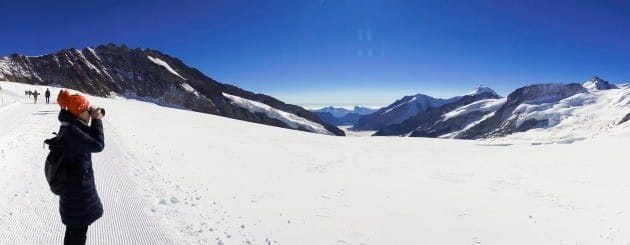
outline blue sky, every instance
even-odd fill
[[[505,95],[514,89],[527,84],[545,82],[581,82],[595,75],[617,83],[630,81],[630,1],[527,1],[371,0],[290,0],[150,1],[41,1],[3,1],[0,17],[3,36],[0,40],[0,56],[16,53],[37,55],[71,47],[79,48],[109,43],[156,49],[177,57],[216,80],[274,96],[285,101],[305,106],[342,105],[386,105],[405,95],[423,93],[440,97],[459,95],[481,84],[488,86]]]

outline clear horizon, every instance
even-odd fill
[[[374,107],[387,105],[404,96],[421,93],[437,97],[450,97],[463,94],[480,85],[488,86],[504,96],[518,87],[535,83],[562,82],[583,82],[596,75],[615,84],[630,81],[630,29],[625,28],[630,22],[630,4],[622,1],[543,1],[511,2],[502,1],[458,2],[397,0],[391,1],[318,0],[258,2],[254,4],[244,1],[178,1],[176,5],[169,1],[129,1],[89,2],[63,0],[54,2],[41,0],[3,3],[4,33],[11,33],[11,38],[0,39],[0,57],[16,53],[27,55],[40,55],[68,48],[80,48],[110,43],[125,44],[132,48],[152,48],[178,58],[220,82],[232,84],[251,91],[270,95],[289,103],[309,107],[362,105]]]

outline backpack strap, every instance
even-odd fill
[[[64,135],[66,130],[70,125],[70,124],[66,122],[62,122],[61,125],[61,126],[58,132],[54,132],[52,133],[56,136],[55,137],[44,140],[43,147],[44,149],[46,145],[46,144],[50,145],[52,141],[56,140],[54,139],[61,140],[63,135]]]

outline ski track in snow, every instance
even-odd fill
[[[57,119],[58,106],[54,105],[31,104],[21,101],[16,104],[6,105],[0,108],[3,119],[0,129],[0,186],[0,207],[4,207],[0,212],[0,236],[2,244],[55,244],[62,244],[65,228],[61,221],[58,209],[58,198],[49,191],[43,172],[43,163],[48,150],[43,148],[42,141],[52,136],[52,132],[57,131],[59,126]],[[142,208],[148,205],[139,193],[139,188],[129,174],[124,157],[120,157],[121,150],[114,140],[108,139],[108,122],[105,126],[106,146],[102,153],[93,154],[93,159],[97,189],[105,209],[103,217],[90,226],[88,232],[88,244],[175,244],[169,234],[165,232],[156,218],[151,216]],[[40,223],[32,223],[38,219]]]

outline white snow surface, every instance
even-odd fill
[[[148,59],[154,63],[161,66],[165,68],[171,73],[183,79],[183,80],[187,80],[179,74],[166,62],[156,57],[148,56],[147,57]]]
[[[335,135],[331,132],[324,128],[325,127],[318,123],[313,122],[306,119],[298,116],[292,113],[286,112],[275,108],[260,102],[255,101],[247,99],[237,96],[225,93],[221,93],[236,105],[242,108],[244,108],[252,112],[263,113],[271,118],[277,119],[285,123],[291,127],[295,129],[301,128],[305,128],[311,132],[330,135]]]
[[[480,141],[395,137],[333,137],[267,126],[206,114],[163,107],[141,101],[90,97],[91,103],[108,109],[104,121],[106,146],[104,151],[93,155],[97,187],[105,209],[105,215],[88,229],[88,244],[625,244],[630,242],[630,208],[627,147],[630,143],[630,122],[608,130],[606,135],[570,144],[535,144],[531,141]],[[64,228],[59,218],[57,197],[50,193],[43,174],[43,163],[47,150],[43,149],[41,142],[57,129],[57,105],[34,104],[22,96],[25,89],[44,88],[0,81],[4,100],[0,110],[0,244],[61,244]],[[618,98],[621,104],[627,103],[627,98]]]

